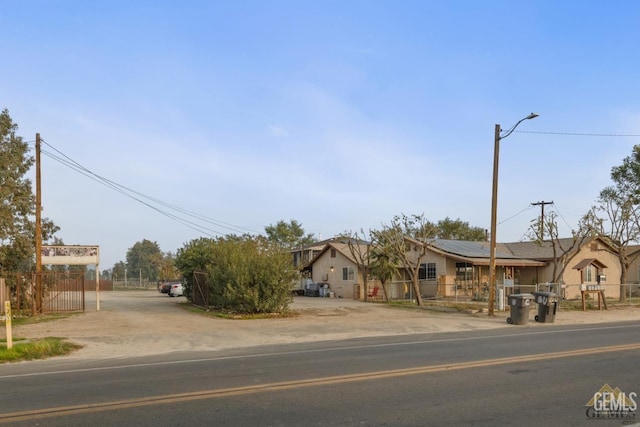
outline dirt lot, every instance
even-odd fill
[[[499,313],[491,319],[485,314],[474,315],[421,310],[410,310],[394,308],[379,304],[339,299],[296,297],[292,307],[299,315],[288,318],[245,320],[232,320],[209,317],[184,309],[178,305],[185,302],[184,298],[171,298],[156,291],[117,291],[101,293],[101,310],[96,312],[95,293],[87,294],[87,312],[58,320],[14,327],[14,337],[35,338],[47,336],[65,337],[85,346],[71,358],[104,358],[125,357],[193,350],[214,350],[270,344],[342,339],[346,338],[500,328],[544,328],[550,325],[533,322],[534,308],[529,325],[515,326],[506,324],[507,313]],[[587,324],[640,319],[640,307],[611,308],[606,311],[559,311],[554,324]],[[3,326],[0,337],[4,337],[5,331]]]

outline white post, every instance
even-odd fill
[[[100,293],[99,274],[99,264],[96,264],[96,310],[100,312]]]
[[[498,304],[498,309],[499,311],[503,311],[505,310],[504,305],[504,287],[499,287],[498,290],[497,294]]]
[[[7,349],[11,349],[12,347],[12,319],[11,306],[10,301],[5,301],[6,331]]]

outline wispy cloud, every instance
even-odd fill
[[[287,137],[289,136],[289,132],[285,129],[279,126],[270,124],[268,127],[268,130],[271,135],[278,138]]]

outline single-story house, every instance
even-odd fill
[[[601,238],[592,238],[579,243],[570,238],[555,241],[502,243],[496,246],[496,285],[505,288],[505,294],[535,291],[539,284],[551,284],[554,291],[567,298],[576,298],[580,296],[581,285],[606,285],[607,297],[619,298],[619,286],[607,286],[619,283],[620,265],[614,249]],[[490,256],[490,243],[485,241],[466,241],[435,239],[428,243],[426,255],[422,258],[419,273],[420,290],[423,297],[475,296],[486,293],[488,289]],[[380,285],[379,281],[366,272],[361,271],[347,244],[338,240],[330,240],[314,256],[304,268],[315,282],[329,283],[331,291],[338,297],[364,300],[365,295],[363,272],[369,289]],[[384,286],[391,299],[412,299],[413,290],[407,272],[399,267],[396,276]],[[365,253],[367,247],[363,242],[359,249]],[[420,243],[410,238],[413,245]]]

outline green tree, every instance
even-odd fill
[[[29,271],[35,269],[35,212],[36,206],[31,181],[25,176],[34,163],[33,157],[29,155],[29,147],[17,133],[18,127],[12,120],[6,108],[0,114],[0,271],[4,272],[13,271]],[[41,225],[43,242],[49,239],[60,229],[50,220],[44,217]]]
[[[124,280],[125,274],[126,264],[122,261],[120,261],[115,264],[112,268],[111,276],[113,281],[119,281]]]
[[[157,242],[153,242],[146,239],[137,242],[127,251],[126,258],[128,273],[131,277],[137,277],[138,275],[151,281],[158,281],[163,261],[163,254]]]
[[[293,219],[288,223],[283,220],[278,221],[275,225],[272,224],[264,228],[269,241],[280,245],[287,250],[292,250],[311,243],[314,243],[316,240],[312,234],[305,234],[305,231],[301,224]]]
[[[436,237],[442,239],[453,240],[482,241],[486,240],[486,232],[483,228],[470,226],[468,222],[465,222],[459,219],[453,220],[448,217],[437,222],[436,227]]]
[[[215,307],[241,313],[269,313],[286,311],[291,300],[290,286],[297,274],[292,268],[290,254],[280,246],[262,237],[246,236],[240,240],[236,235],[229,238],[208,239],[204,238],[193,240],[177,251],[176,266],[187,282],[187,298],[193,290],[193,273],[198,270],[207,272],[209,279],[209,303]]]
[[[170,281],[178,279],[181,276],[175,265],[175,258],[172,252],[169,251],[163,254],[162,262],[160,268],[159,279],[163,281]]]

